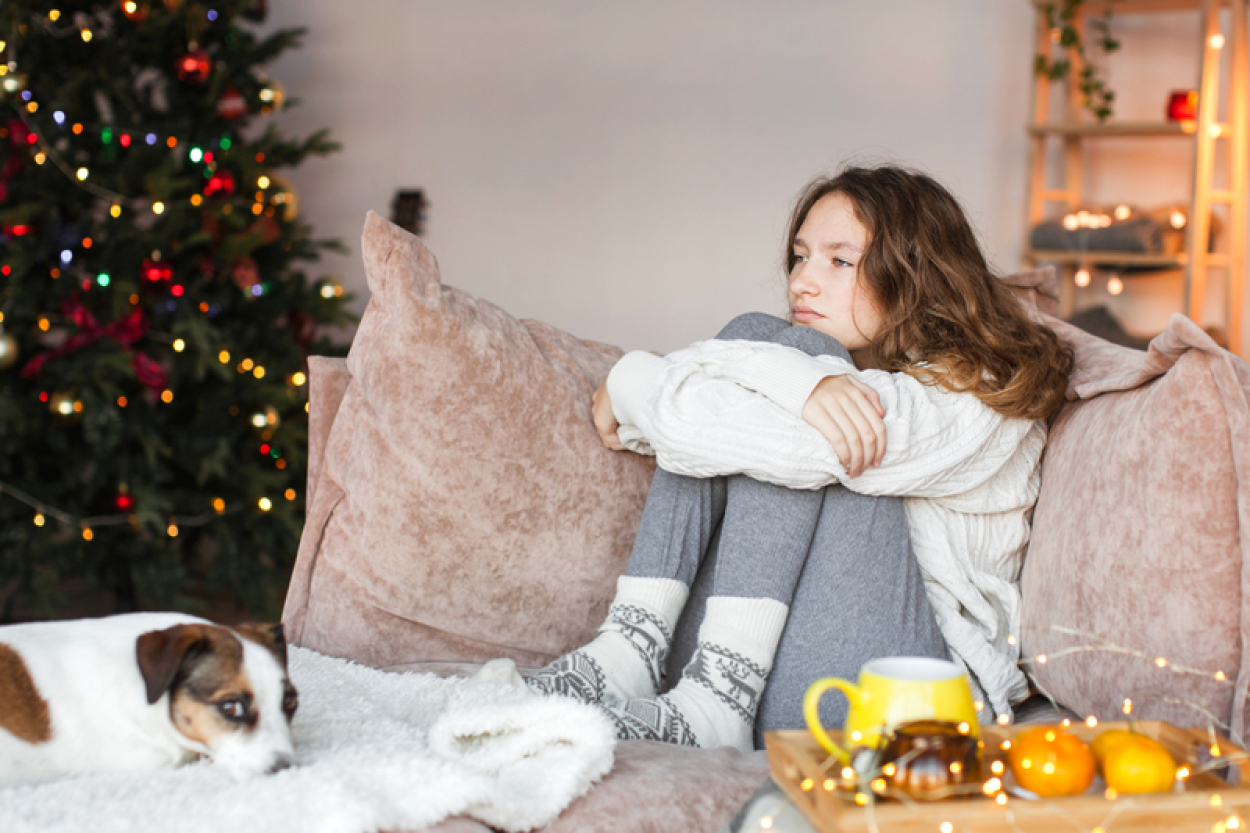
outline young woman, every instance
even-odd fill
[[[1005,714],[1028,693],[1012,635],[1019,621],[1018,576],[1037,490],[1046,419],[1062,401],[1073,359],[1048,329],[1032,321],[1007,288],[992,275],[958,202],[926,175],[888,166],[850,169],[810,184],[794,209],[786,244],[790,322],[758,313],[738,317],[714,339],[663,357],[637,351],[622,358],[594,399],[595,424],[608,447],[656,455],[659,463],[626,574],[596,639],[528,678],[530,687],[601,704],[615,720],[621,737],[751,749],[766,729],[802,727],[801,705],[805,688],[820,675],[853,678],[864,661],[884,655],[948,656],[966,669],[987,720]],[[660,694],[679,616],[699,624],[696,644],[676,686]],[[823,719],[840,726],[847,708],[841,698],[825,697]]]

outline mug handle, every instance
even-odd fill
[[[830,737],[820,722],[818,708],[821,697],[830,689],[835,688],[843,692],[850,702],[851,708],[856,708],[862,699],[862,694],[856,686],[843,679],[830,677],[819,679],[809,687],[804,699],[803,709],[807,726],[820,745],[828,752],[834,755],[843,763],[850,765],[850,755]]]

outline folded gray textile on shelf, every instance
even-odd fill
[[[1162,254],[1166,252],[1163,225],[1151,216],[1137,215],[1125,220],[1116,220],[1105,226],[1096,228],[1082,227],[1069,229],[1059,220],[1043,222],[1033,227],[1030,237],[1030,246],[1036,250],[1117,252],[1140,254]]]
[[[73,777],[38,785],[0,790],[0,830],[13,833],[92,830],[96,833],[216,833],[227,830],[237,833],[345,833],[426,827],[454,814],[475,818],[502,830],[519,831],[545,825],[612,768],[615,740],[612,725],[598,710],[567,698],[539,696],[519,687],[417,674],[390,674],[292,646],[289,673],[302,702],[292,726],[297,765],[272,775],[237,781],[207,761],[163,770]]]

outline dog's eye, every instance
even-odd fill
[[[217,704],[217,707],[223,716],[233,721],[241,720],[245,717],[246,709],[241,700],[235,699],[228,699]]]
[[[289,690],[284,695],[282,703],[282,711],[289,716],[293,714],[297,710],[299,702],[297,693],[293,690]]]

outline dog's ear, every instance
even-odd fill
[[[210,649],[211,643],[202,626],[197,624],[182,624],[163,630],[144,633],[138,637],[136,645],[137,663],[145,683],[148,704],[154,704],[171,686],[175,676],[189,652]]]
[[[236,632],[241,636],[264,647],[272,653],[283,669],[287,669],[287,646],[284,635],[283,625],[279,623],[245,623],[235,627]]]

